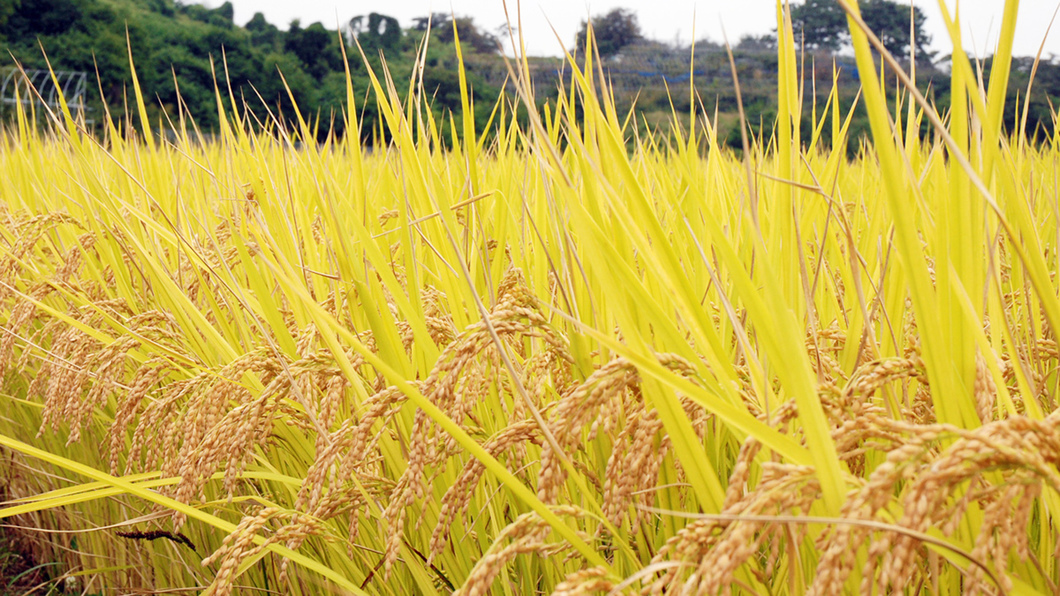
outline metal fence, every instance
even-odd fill
[[[57,71],[53,73],[47,70],[29,70],[23,71],[16,68],[0,69],[0,111],[20,103],[27,111],[43,103],[52,109],[59,109],[61,93],[71,111],[86,111],[85,99],[87,88],[87,73],[82,71]]]

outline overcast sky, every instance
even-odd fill
[[[628,8],[636,13],[644,33],[650,38],[666,41],[693,39],[708,38],[720,42],[723,24],[731,43],[748,33],[766,33],[775,27],[775,0],[570,0],[522,0],[523,27],[529,55],[556,55],[571,46],[580,23],[589,14],[600,14],[617,7]],[[233,0],[236,23],[243,24],[260,10],[268,21],[285,30],[292,19],[300,19],[303,26],[319,21],[329,28],[358,15],[376,12],[396,17],[407,27],[413,18],[436,12],[454,12],[459,16],[471,16],[481,28],[494,32],[506,22],[502,0],[298,0]],[[962,0],[961,5],[965,48],[980,55],[991,53],[1001,21],[1002,0]],[[1059,0],[1021,0],[1014,52],[1018,55],[1032,55],[1037,52]],[[937,0],[912,0],[927,13],[927,28],[934,38],[933,47],[948,54],[949,42],[943,24]],[[1060,25],[1059,21],[1046,41],[1044,55],[1060,54]],[[508,0],[514,21],[517,0]],[[224,0],[205,0],[208,6],[218,6]],[[952,12],[955,0],[945,0]],[[557,40],[550,23],[563,42]]]

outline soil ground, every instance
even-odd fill
[[[0,596],[22,596],[28,594],[43,594],[54,593],[54,587],[49,580],[47,573],[48,569],[39,565],[21,546],[16,538],[12,536],[0,527]]]

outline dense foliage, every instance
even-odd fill
[[[636,14],[629,10],[617,8],[605,14],[592,17],[592,32],[597,44],[597,50],[600,56],[605,57],[613,56],[618,53],[624,48],[644,38]],[[589,21],[583,21],[576,36],[576,47],[584,47],[589,31]]]
[[[920,58],[932,56],[928,47],[932,41],[924,27],[927,18],[921,8],[892,0],[869,0],[862,3],[861,16],[866,23],[880,38],[887,50],[897,56],[905,56],[909,54],[910,45],[914,45]],[[845,14],[836,0],[807,0],[792,6],[791,17],[793,29],[800,42],[811,48],[837,51],[849,45],[850,41]],[[910,21],[911,17],[913,26],[911,32]]]
[[[321,117],[324,129],[333,124],[342,133],[341,113],[346,99],[342,54],[338,32],[317,22],[304,27],[297,19],[282,31],[258,13],[243,27],[233,23],[233,6],[227,2],[214,9],[173,0],[44,0],[6,4],[0,11],[0,45],[28,68],[47,68],[40,47],[44,48],[54,68],[99,73],[100,94],[91,84],[92,119],[101,120],[104,101],[117,121],[125,119],[124,107],[129,84],[129,52],[130,48],[154,120],[164,111],[175,119],[179,102],[205,131],[215,130],[219,120],[214,91],[217,80],[223,90],[228,82],[239,104],[245,100],[260,121],[269,122],[266,105],[289,123],[296,119],[291,96],[307,118]],[[406,35],[394,18],[374,13],[352,19],[348,46],[356,35],[367,57],[367,63],[379,68],[382,51],[396,80],[410,77],[419,36]],[[436,35],[427,54],[424,77],[428,92],[437,92],[433,106],[439,116],[449,110],[460,112],[459,98],[451,92],[457,59],[452,43],[452,23],[446,18],[435,21]],[[368,75],[355,47],[347,47],[358,101],[369,88]],[[499,90],[469,74],[476,96],[489,98],[476,108],[483,124]],[[374,102],[362,107],[370,124],[376,123]],[[471,36],[477,32],[472,21],[464,19],[457,22]],[[473,53],[484,44],[465,46],[465,52]],[[374,133],[371,124],[364,131],[368,138]]]
[[[342,136],[345,124],[340,115],[347,101],[339,32],[318,22],[307,25],[295,20],[282,30],[258,13],[242,27],[234,23],[231,3],[212,9],[178,0],[13,0],[0,5],[0,44],[28,68],[45,68],[42,46],[55,68],[99,74],[99,84],[89,83],[89,120],[99,123],[105,120],[104,101],[114,122],[129,126],[125,105],[129,90],[129,49],[133,55],[152,119],[177,118],[180,106],[206,133],[215,133],[220,122],[214,83],[219,80],[225,111],[231,111],[231,96],[239,109],[250,109],[256,120],[270,126],[272,115],[289,126],[297,121],[292,96],[305,119],[319,124],[314,133],[321,140],[329,129]],[[637,105],[638,117],[650,127],[670,126],[672,110],[687,111],[694,101],[720,113],[719,130],[732,148],[740,148],[735,85],[724,46],[704,39],[694,48],[646,39],[634,13],[621,8],[591,17],[598,53],[621,110]],[[378,12],[357,16],[343,27],[358,111],[363,113],[362,138],[366,143],[389,135],[379,116],[377,103],[368,99],[369,80],[365,64],[378,69],[384,59],[395,81],[409,80],[423,36],[430,35],[422,81],[446,143],[465,134],[461,127],[451,132],[446,113],[462,113],[452,14],[423,15],[406,31],[396,19]],[[841,104],[853,106],[862,81],[849,55],[849,34],[837,0],[808,0],[792,6],[791,18],[797,48],[805,52],[804,115],[825,98],[836,66]],[[863,17],[891,51],[900,57],[908,55],[910,13],[913,17],[918,59],[918,85],[943,111],[950,105],[948,56],[938,60],[928,51],[923,12],[890,0],[865,1]],[[456,16],[455,23],[464,52],[476,132],[482,133],[510,72],[499,50],[506,37],[484,28],[469,17]],[[776,35],[745,36],[734,48],[739,81],[751,131],[767,133],[778,111]],[[1049,106],[1060,101],[1060,57],[1051,56],[1040,62],[1029,102],[1027,131],[1042,140],[1054,127]],[[566,68],[562,59],[536,58],[528,63],[538,89],[538,110],[555,99],[555,90]],[[1019,119],[1015,105],[1024,105],[1033,59],[1024,56],[1015,61],[1004,122],[1005,130],[1013,131]],[[858,105],[852,116],[851,157],[868,129],[867,113]],[[582,58],[588,23],[584,21],[570,49]],[[0,117],[12,115],[11,104],[0,104]],[[368,61],[362,61],[351,41],[356,38]],[[694,84],[695,94],[677,92]],[[982,64],[989,73],[991,57]]]

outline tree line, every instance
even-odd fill
[[[322,131],[332,127],[341,135],[347,90],[339,32],[318,22],[306,25],[295,19],[285,31],[268,22],[262,13],[256,13],[243,27],[235,24],[233,5],[228,1],[213,9],[179,0],[3,0],[0,4],[0,51],[9,52],[27,69],[46,69],[45,51],[54,69],[83,71],[98,79],[87,102],[95,120],[102,118],[104,102],[116,120],[126,119],[125,106],[131,104],[130,52],[153,119],[176,116],[182,107],[203,130],[213,130],[218,123],[215,84],[219,86],[227,103],[227,85],[231,86],[238,102],[250,107],[255,118],[268,123],[270,112],[289,123],[295,119],[295,101],[302,114],[318,120]],[[343,29],[352,78],[361,100],[370,85],[366,63],[381,75],[383,60],[397,82],[410,78],[420,36],[429,32],[433,37],[426,58],[423,82],[437,117],[461,107],[451,15],[437,14],[417,20],[412,31],[404,31],[397,19],[376,12],[353,18]],[[479,29],[469,17],[457,19],[464,54],[497,54],[496,37]],[[476,119],[485,122],[500,89],[490,86],[468,72],[476,102]],[[370,139],[377,121],[375,101],[366,101],[355,107],[365,118],[364,136]],[[357,53],[353,37],[365,52],[365,61]]]
[[[181,0],[1,0],[0,5],[0,51],[9,52],[27,68],[45,68],[42,46],[55,68],[99,74],[88,103],[98,121],[104,101],[115,119],[122,121],[130,90],[129,49],[154,121],[184,110],[206,131],[218,125],[215,84],[220,84],[226,104],[229,84],[238,102],[248,105],[254,118],[267,123],[271,114],[287,123],[295,119],[293,98],[302,113],[317,122],[320,130],[343,134],[346,86],[339,32],[318,22],[306,25],[296,19],[282,30],[257,12],[244,26],[236,25],[230,1],[213,8]],[[732,81],[724,48],[711,40],[696,41],[694,76],[689,75],[692,47],[646,39],[633,11],[618,8],[583,22],[570,48],[577,53],[583,47],[591,25],[604,67],[612,78],[619,107],[637,105],[644,123],[663,123],[672,109],[691,109],[688,93],[672,93],[674,84],[694,84],[705,109],[718,108],[726,135],[740,137],[732,124],[735,107]],[[373,12],[353,18],[342,27],[366,143],[378,133],[378,115],[369,91],[368,66],[380,73],[384,60],[396,82],[410,79],[421,38],[431,35],[421,79],[444,135],[462,133],[448,130],[446,114],[462,110],[451,14],[438,13],[414,19],[408,29],[391,16]],[[949,82],[944,57],[932,53],[922,10],[891,0],[861,0],[863,18],[893,54],[906,59],[915,48],[920,78],[931,98],[942,110],[949,105]],[[832,60],[842,67],[841,98],[851,103],[860,83],[852,63],[841,56],[850,50],[846,19],[836,0],[805,0],[792,6],[791,18],[797,43],[813,58],[806,64],[829,68]],[[492,31],[467,16],[454,18],[468,70],[477,126],[482,130],[502,89],[507,70],[500,55],[501,30]],[[776,31],[744,37],[733,47],[750,122],[761,133],[775,118]],[[1053,108],[1060,99],[1060,62],[1055,56],[1039,65],[1030,104],[1030,130],[1052,131]],[[1015,59],[1006,124],[1012,131],[1016,121],[1015,106],[1028,104],[1023,97],[1033,62],[1029,57]],[[532,62],[542,103],[547,100],[565,65],[558,59],[536,59]],[[857,114],[852,127],[856,134],[868,128]],[[351,46],[354,38],[364,52],[363,60]],[[826,93],[831,80],[819,81],[818,90]],[[989,57],[981,65],[989,73]],[[807,93],[807,114],[813,98]]]

